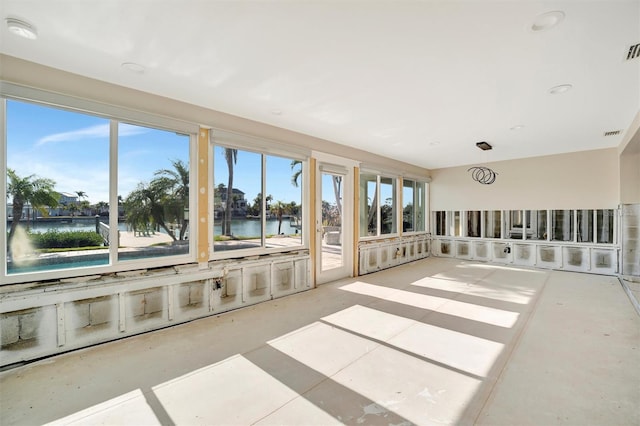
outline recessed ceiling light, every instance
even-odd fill
[[[572,88],[572,84],[562,84],[564,85],[559,85],[551,88],[549,91],[550,94],[560,94],[564,93],[568,91]]]
[[[129,71],[139,74],[143,74],[145,71],[145,67],[139,64],[131,62],[122,63],[121,67]]]
[[[564,12],[560,11],[552,11],[537,16],[534,21],[530,29],[535,32],[545,31],[556,26],[563,20],[565,16]]]
[[[512,127],[511,126],[510,130],[519,130],[525,127],[523,126],[525,125],[517,125]]]
[[[273,115],[280,115],[282,114],[282,110],[278,109],[272,109],[271,112]]]
[[[15,18],[6,18],[6,24],[9,31],[14,34],[32,40],[37,39],[37,32],[36,27],[31,24],[22,20]]]

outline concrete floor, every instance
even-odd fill
[[[202,320],[54,357],[0,373],[0,424],[128,424],[135,425],[171,424],[241,425],[261,424],[298,425],[363,424],[635,425],[640,424],[640,319],[616,278],[575,273],[505,267],[446,259],[426,259],[374,274],[327,284],[311,291]]]

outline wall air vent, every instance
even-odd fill
[[[634,45],[630,45],[628,53],[626,60],[631,60],[640,57],[640,43]]]
[[[491,150],[492,148],[492,146],[488,143],[484,141],[476,143],[476,145],[477,147],[484,151],[485,150]]]
[[[613,131],[608,131],[604,133],[604,136],[613,136],[620,135],[622,132],[622,130],[617,130]]]

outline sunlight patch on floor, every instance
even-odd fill
[[[379,346],[379,344],[370,340],[319,322],[312,324],[268,342],[269,345],[326,376],[331,376],[367,353]]]
[[[445,423],[455,423],[477,391],[482,379],[471,376],[369,340],[323,323],[316,323],[271,341],[269,344],[290,357],[314,370],[326,375],[332,380],[321,383],[316,387],[317,391],[337,383],[374,402],[382,417],[388,415],[387,411],[398,415],[416,424]],[[407,339],[417,338],[429,340],[438,333],[415,335],[427,329],[417,328],[405,338],[395,332],[405,329],[411,330],[417,325],[410,320],[380,312],[376,314],[372,309],[355,306],[322,319],[361,334],[388,338],[408,347]],[[467,336],[475,345],[453,337],[443,344],[437,343],[442,353],[476,351],[487,353],[487,349],[478,345],[472,336]],[[391,324],[382,331],[375,330],[384,318]],[[483,367],[493,359],[489,356],[480,363]],[[441,342],[447,340],[442,337],[448,330],[441,330],[439,337]],[[375,407],[361,407],[364,415]],[[461,344],[465,345],[457,348],[453,346],[444,349],[445,345]],[[425,352],[422,347],[409,348]],[[457,337],[460,333],[451,332]],[[482,355],[474,357],[477,361]],[[445,358],[437,360],[446,362]],[[433,355],[441,356],[434,351]]]
[[[161,423],[157,418],[145,398],[140,388],[133,391],[93,406],[63,418],[47,424],[51,426],[68,425],[122,425],[127,424],[136,425],[160,425]]]
[[[416,424],[455,424],[479,388],[481,381],[419,359],[415,357],[387,347],[381,346],[345,368],[332,377],[333,380],[368,398],[377,404]]]
[[[255,422],[297,397],[297,393],[292,390],[242,356],[236,355],[223,361],[206,367],[153,387],[153,391],[174,423],[178,425],[185,424],[224,424],[247,425]]]
[[[513,327],[519,318],[519,313],[505,310],[482,306],[470,303],[458,301],[446,298],[420,294],[403,290],[395,290],[380,286],[359,281],[339,287],[340,289],[354,293],[376,297],[388,301],[434,311],[492,325],[508,328]]]
[[[341,421],[318,407],[313,403],[303,397],[299,397],[257,422],[256,425],[293,425],[320,426],[343,425]]]
[[[477,376],[487,376],[505,345],[493,341],[447,329],[419,322],[359,305],[355,305],[342,311],[323,318],[322,320],[362,335],[379,340],[384,341],[388,344],[434,361]]]
[[[496,300],[524,305],[529,304],[535,294],[535,290],[531,288],[523,288],[522,286],[514,287],[505,284],[499,286],[495,284],[489,284],[483,281],[478,282],[471,284],[450,279],[427,277],[411,283],[412,286],[459,293]]]

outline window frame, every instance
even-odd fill
[[[7,101],[13,101],[95,117],[109,121],[109,164],[108,169],[109,219],[118,218],[118,175],[117,171],[118,155],[118,123],[136,125],[153,129],[171,132],[188,136],[189,179],[191,183],[189,190],[189,213],[190,235],[197,235],[196,208],[196,191],[194,191],[197,138],[200,126],[192,123],[116,106],[28,87],[2,81],[0,85],[0,131],[2,135],[3,165],[6,170],[9,165],[7,161]],[[109,263],[102,265],[85,266],[75,267],[71,263],[69,267],[41,271],[8,273],[6,260],[7,230],[5,221],[0,241],[6,259],[0,270],[3,285],[42,280],[44,281],[98,274],[105,274],[130,270],[177,265],[196,262],[196,239],[190,237],[188,253],[183,254],[133,259],[118,259],[118,245],[110,245],[107,250]],[[5,195],[0,202],[0,207],[6,212],[8,201],[6,196],[7,176],[4,172],[1,181]],[[117,241],[118,232],[117,227],[111,227],[110,240]]]
[[[484,209],[486,210],[482,210],[482,238],[496,240],[504,239],[505,229],[505,215],[503,210],[496,209],[492,210]],[[496,231],[496,223],[499,227],[500,236],[487,236],[487,226],[489,222],[492,222],[494,226],[492,228]],[[499,221],[496,221],[495,215],[497,214],[501,215]]]
[[[432,217],[433,228],[432,235],[439,237],[447,237],[451,236],[451,217],[452,215],[450,210],[432,210],[433,219]],[[441,229],[444,233],[439,233]]]
[[[229,138],[230,133],[223,131],[211,132],[208,153],[210,159],[208,176],[210,192],[208,209],[209,213],[209,229],[207,235],[211,236],[209,242],[209,260],[219,260],[268,254],[283,253],[308,249],[311,229],[308,225],[310,221],[309,202],[309,156],[306,156],[295,150],[292,152],[278,147],[277,142],[267,141],[262,140],[265,144],[256,144],[251,142],[252,137],[235,134]],[[214,230],[215,211],[214,207],[215,175],[215,154],[216,148],[225,148],[236,149],[256,154],[261,155],[261,188],[262,192],[261,237],[260,247],[254,247],[243,249],[215,251]],[[302,239],[300,245],[285,247],[266,247],[266,195],[266,164],[267,156],[271,156],[300,161],[302,166],[301,182],[300,186],[302,213]],[[269,142],[275,145],[267,148]]]
[[[482,220],[483,218],[481,210],[465,210],[464,213],[464,218],[463,222],[464,230],[464,237],[469,238],[482,238]],[[471,226],[470,226],[473,221],[473,217],[477,219],[476,227],[477,226],[478,235],[470,235],[470,230]]]
[[[402,212],[400,219],[401,228],[399,228],[402,235],[413,235],[427,232],[426,214],[427,208],[426,203],[427,191],[426,187],[427,183],[418,179],[408,177],[406,178],[402,178],[402,185],[400,189],[400,194],[402,194],[401,210]],[[413,208],[412,214],[413,218],[413,231],[404,231],[404,215],[405,201],[404,196],[405,182],[408,181],[412,182],[413,194],[413,198],[412,202]],[[418,202],[422,195],[422,203],[420,206]],[[422,229],[417,229],[419,223],[421,228]],[[423,220],[419,220],[421,216]]]
[[[376,208],[376,235],[371,235],[363,236],[359,233],[359,240],[363,241],[384,238],[390,238],[399,236],[402,234],[399,230],[402,226],[402,214],[398,214],[398,207],[400,204],[402,188],[399,184],[399,177],[390,173],[383,173],[365,169],[361,169],[359,175],[363,175],[376,176],[376,192],[375,196],[378,201]],[[387,233],[384,234],[381,232],[382,228],[382,219],[381,214],[382,202],[380,194],[381,194],[381,179],[391,179],[393,188],[392,189],[393,198],[392,205],[392,222],[395,227],[395,232]],[[361,191],[359,187],[357,191]],[[361,216],[358,220],[362,220]],[[360,229],[360,222],[358,225]],[[361,215],[362,211],[358,214]]]
[[[375,177],[375,180],[370,179],[366,179],[367,184],[371,182],[375,182],[375,192],[374,197],[377,201],[376,201],[379,205],[378,198],[378,175],[375,173],[364,171],[360,171],[358,186],[359,201],[358,212],[359,210],[358,236],[359,240],[378,238],[379,232],[379,210],[376,206],[375,216],[376,226],[376,235],[368,235],[368,220],[365,221],[365,214],[368,218],[369,211],[364,210],[362,203],[368,204],[368,197],[365,197],[362,190],[363,189],[362,184],[366,181],[361,178],[364,176],[371,177]],[[362,235],[364,230],[367,235]]]
[[[517,243],[549,243],[561,245],[576,244],[583,246],[618,246],[618,216],[616,208],[601,208],[599,209],[553,209],[467,210],[463,211],[451,210],[432,210],[430,215],[432,223],[432,236],[437,237],[449,237],[458,239],[475,238]],[[571,231],[569,239],[563,240],[554,239],[551,226],[556,217],[555,212],[561,212],[568,213],[568,218],[564,219],[564,223],[569,225]],[[589,226],[593,237],[587,241],[578,241],[578,218],[579,212],[590,212],[584,216],[592,221]],[[468,226],[470,213],[480,211],[481,236],[477,237],[469,235]],[[500,237],[487,236],[487,225],[489,221],[498,226],[495,215],[500,214]],[[455,235],[457,230],[456,219],[458,214],[464,223],[461,236]],[[523,230],[522,237],[514,239],[511,235],[514,229]],[[518,216],[518,220],[522,222],[522,228],[512,226],[514,214]],[[600,236],[602,232],[607,232],[611,239],[611,242],[602,242]],[[544,225],[544,238],[534,238],[543,223]],[[438,234],[439,228],[444,229],[444,234]],[[605,220],[609,221],[606,227],[601,224]],[[441,216],[442,220],[438,222],[438,216]],[[603,231],[602,228],[608,228]]]

